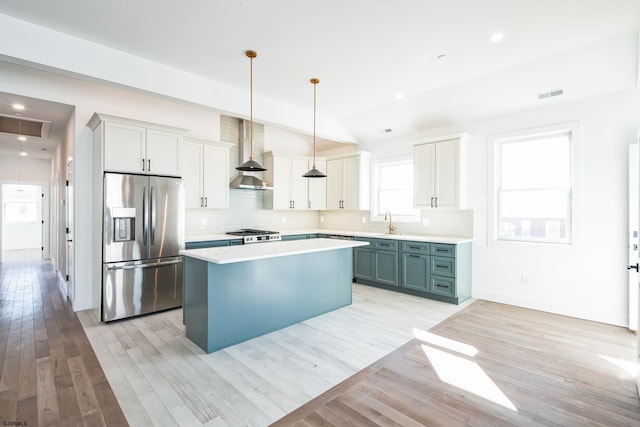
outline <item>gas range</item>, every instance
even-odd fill
[[[241,229],[240,231],[228,232],[226,234],[243,237],[244,244],[255,243],[259,243],[273,241],[277,241],[281,240],[280,232],[273,231],[250,229]]]

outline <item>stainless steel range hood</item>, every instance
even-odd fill
[[[239,176],[232,180],[230,184],[230,188],[235,189],[264,190],[273,190],[273,187],[270,186],[254,173],[244,172],[240,172]],[[249,128],[251,121],[240,120],[239,127],[239,139],[238,143],[239,159],[241,163],[249,159],[250,147]],[[256,125],[254,122],[254,131]],[[258,145],[264,146],[264,143]]]

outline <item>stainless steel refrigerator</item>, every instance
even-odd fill
[[[110,321],[182,306],[182,259],[178,252],[184,248],[184,195],[183,184],[181,178],[112,173],[104,173],[103,267],[102,321]]]

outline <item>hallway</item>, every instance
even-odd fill
[[[45,425],[115,425],[122,426],[128,425],[77,317],[59,289],[57,275],[53,270],[51,262],[40,260],[40,250],[4,251],[0,269],[0,423],[19,423],[30,426]]]

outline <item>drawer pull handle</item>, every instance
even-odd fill
[[[439,284],[435,285],[440,288],[448,288],[448,286]]]
[[[420,258],[420,257],[419,255],[409,254],[410,257],[416,258]]]
[[[421,249],[421,247],[415,246],[409,246],[410,249]]]
[[[436,267],[439,268],[449,268],[445,265],[441,265],[437,264]]]
[[[380,243],[380,247],[381,246],[389,247],[391,245],[389,244],[384,244]]]
[[[446,249],[437,248],[436,251],[439,252],[447,252],[450,250]]]

